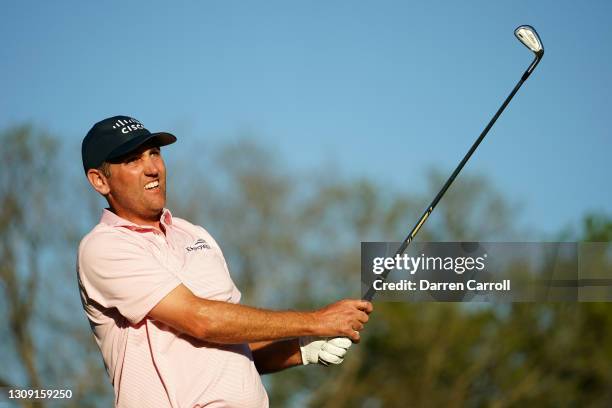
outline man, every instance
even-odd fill
[[[115,405],[122,407],[266,407],[269,400],[260,379],[261,374],[309,363],[340,364],[351,342],[357,342],[373,306],[368,301],[344,300],[312,312],[272,311],[239,305],[240,293],[232,281],[221,249],[206,230],[172,215],[166,207],[166,171],[159,147],[176,142],[176,138],[168,133],[150,133],[138,120],[125,116],[116,116],[96,123],[83,140],[82,155],[84,169],[91,186],[106,198],[109,207],[104,210],[99,224],[80,242],[77,269],[82,302],[115,392]]]

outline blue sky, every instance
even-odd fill
[[[549,233],[578,220],[586,211],[597,210],[612,213],[612,191],[610,187],[612,140],[609,123],[612,89],[612,3],[608,2],[423,2],[185,2],[20,2],[5,3],[0,18],[2,72],[0,76],[0,127],[28,120],[51,130],[76,146],[93,122],[114,114],[129,114],[141,120],[151,130],[170,130],[183,140],[219,143],[247,131],[282,155],[282,161],[301,170],[332,164],[344,175],[368,177],[404,191],[422,191],[425,171],[433,165],[451,172],[530,63],[533,55],[514,38],[513,29],[520,24],[535,25],[543,40],[547,54],[466,167],[468,171],[486,173],[500,191],[524,206],[521,220]],[[168,150],[168,155],[181,156],[179,144]],[[75,148],[75,166],[80,167],[79,151]]]

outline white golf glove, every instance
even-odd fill
[[[318,337],[299,337],[299,343],[302,357],[302,361],[304,365],[319,363],[325,365],[333,364],[335,365],[340,364],[344,361],[344,356],[352,344],[350,339],[343,337],[329,338],[329,339]]]

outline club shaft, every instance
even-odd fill
[[[403,254],[431,213],[465,165],[497,120],[511,100],[539,62],[541,56],[537,56],[530,65],[516,85],[474,143],[450,176],[436,196],[395,253],[394,257]],[[372,284],[362,298],[364,300],[372,301],[376,291]],[[379,276],[379,280],[385,280],[392,269],[385,269]]]

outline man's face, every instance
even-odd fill
[[[109,191],[107,197],[112,207],[118,215],[130,220],[159,220],[159,216],[166,203],[166,171],[159,147],[152,143],[148,143],[128,154],[117,159],[112,160],[110,166],[110,176],[107,180]]]

